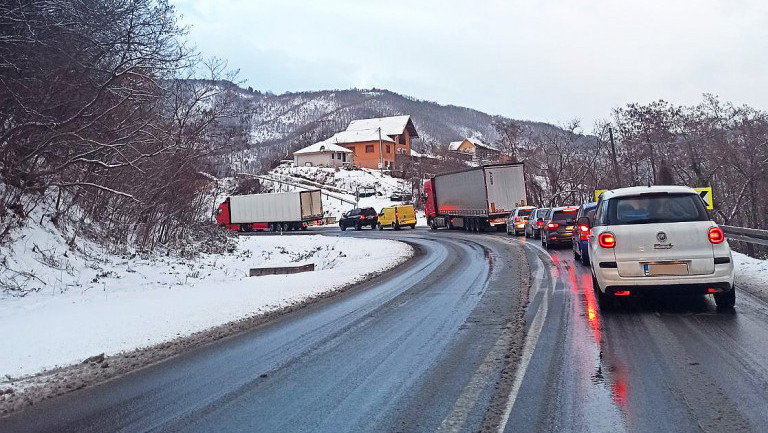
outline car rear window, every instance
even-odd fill
[[[518,209],[517,214],[517,216],[528,216],[532,213],[533,209]]]
[[[536,218],[543,218],[546,214],[548,210],[549,209],[538,209],[536,213]]]
[[[552,221],[573,222],[575,222],[576,218],[576,212],[565,212],[561,210],[562,211],[555,211],[552,217]]]
[[[705,221],[709,219],[701,198],[696,194],[682,193],[684,194],[644,194],[636,196],[619,197],[609,200],[607,211],[607,224],[612,225],[660,223],[696,221]]]

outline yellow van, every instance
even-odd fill
[[[383,230],[384,227],[391,227],[396,230],[398,230],[403,226],[409,226],[414,229],[416,225],[416,219],[413,205],[401,205],[399,206],[384,207],[378,215],[378,225],[379,230]]]

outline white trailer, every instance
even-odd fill
[[[219,220],[219,225],[225,225],[234,230],[246,231],[264,229],[281,230],[306,229],[308,222],[322,220],[323,216],[323,210],[320,190],[310,190],[293,192],[232,196],[220,205]]]
[[[427,197],[425,209],[431,227],[456,227],[477,229],[505,225],[507,216],[517,207],[526,205],[526,193],[523,167],[522,163],[488,165],[456,172],[437,175],[425,182],[425,190]]]

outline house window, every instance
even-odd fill
[[[372,145],[366,145],[365,152],[368,153],[373,153],[374,151],[374,146]]]
[[[387,154],[391,153],[391,149],[390,145],[386,145],[386,153],[389,153]]]

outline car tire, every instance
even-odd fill
[[[378,230],[382,231],[383,230],[383,226],[379,223],[377,224]]]
[[[399,223],[393,223],[393,229],[396,230],[400,230],[400,226]]]
[[[579,262],[580,260],[581,264],[588,267],[591,266],[588,255],[583,252],[580,255]]]
[[[410,227],[411,229],[415,229],[416,228],[416,224],[411,224]]]
[[[360,224],[356,224],[355,227],[355,231],[359,231],[362,230],[362,225]]]
[[[726,292],[721,293],[713,295],[715,302],[718,308],[722,310],[734,308],[736,299],[735,289],[732,289]]]
[[[579,260],[580,259],[580,255],[577,251],[577,249],[574,249],[573,244],[572,246],[572,252],[575,260]]]
[[[595,293],[599,306],[602,311],[607,311],[612,309],[614,300],[608,294],[604,293],[600,290],[599,283],[593,273],[592,275],[593,289]]]
[[[437,230],[438,227],[437,226],[434,219],[430,219],[428,222],[428,224],[431,230]]]
[[[370,227],[371,227],[372,230],[377,228],[377,224],[376,223],[372,223]]]
[[[346,231],[346,226],[341,224],[339,226],[341,231]]]

